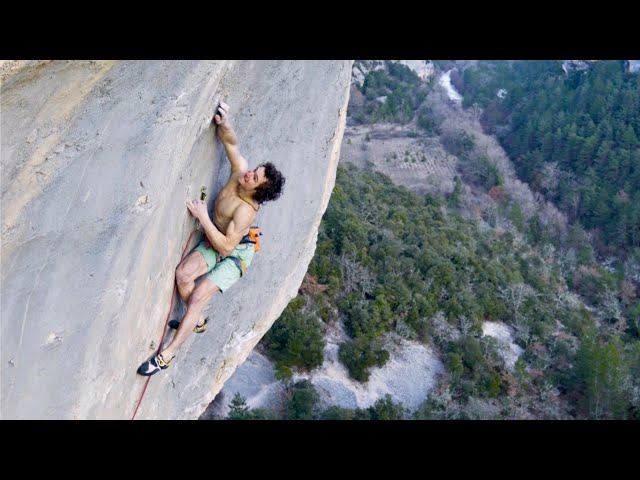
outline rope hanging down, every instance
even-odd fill
[[[174,281],[174,286],[169,310],[168,311],[163,330],[162,336],[158,345],[159,350],[162,346],[165,337],[170,317],[174,304],[177,290],[177,286]],[[199,222],[196,219],[196,225],[194,229],[191,233],[182,252],[180,262],[184,259],[189,246],[194,235],[199,230],[200,226]],[[131,420],[135,419],[137,413],[151,378],[149,375],[146,380]],[[201,193],[201,200],[206,201],[206,188],[202,186]]]

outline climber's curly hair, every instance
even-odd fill
[[[253,198],[260,204],[278,199],[281,196],[283,187],[285,183],[285,178],[270,161],[259,165],[256,170],[261,167],[265,167],[265,177],[267,178],[267,182],[257,188]]]

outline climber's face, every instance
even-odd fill
[[[240,176],[238,181],[241,187],[247,191],[254,190],[267,181],[265,174],[265,167],[260,167],[253,170],[248,170],[245,174]]]

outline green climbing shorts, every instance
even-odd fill
[[[235,262],[230,257],[225,257],[217,263],[218,253],[210,244],[206,239],[193,249],[199,251],[203,256],[207,264],[208,270],[206,277],[218,286],[221,292],[224,292],[240,279],[241,273]],[[237,245],[230,256],[238,257],[244,261],[246,268],[250,267],[254,254],[254,245],[250,243]]]

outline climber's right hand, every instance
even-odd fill
[[[221,101],[217,109],[217,113],[214,116],[214,121],[217,125],[221,125],[226,122],[227,117],[229,110],[229,105],[224,102]]]

